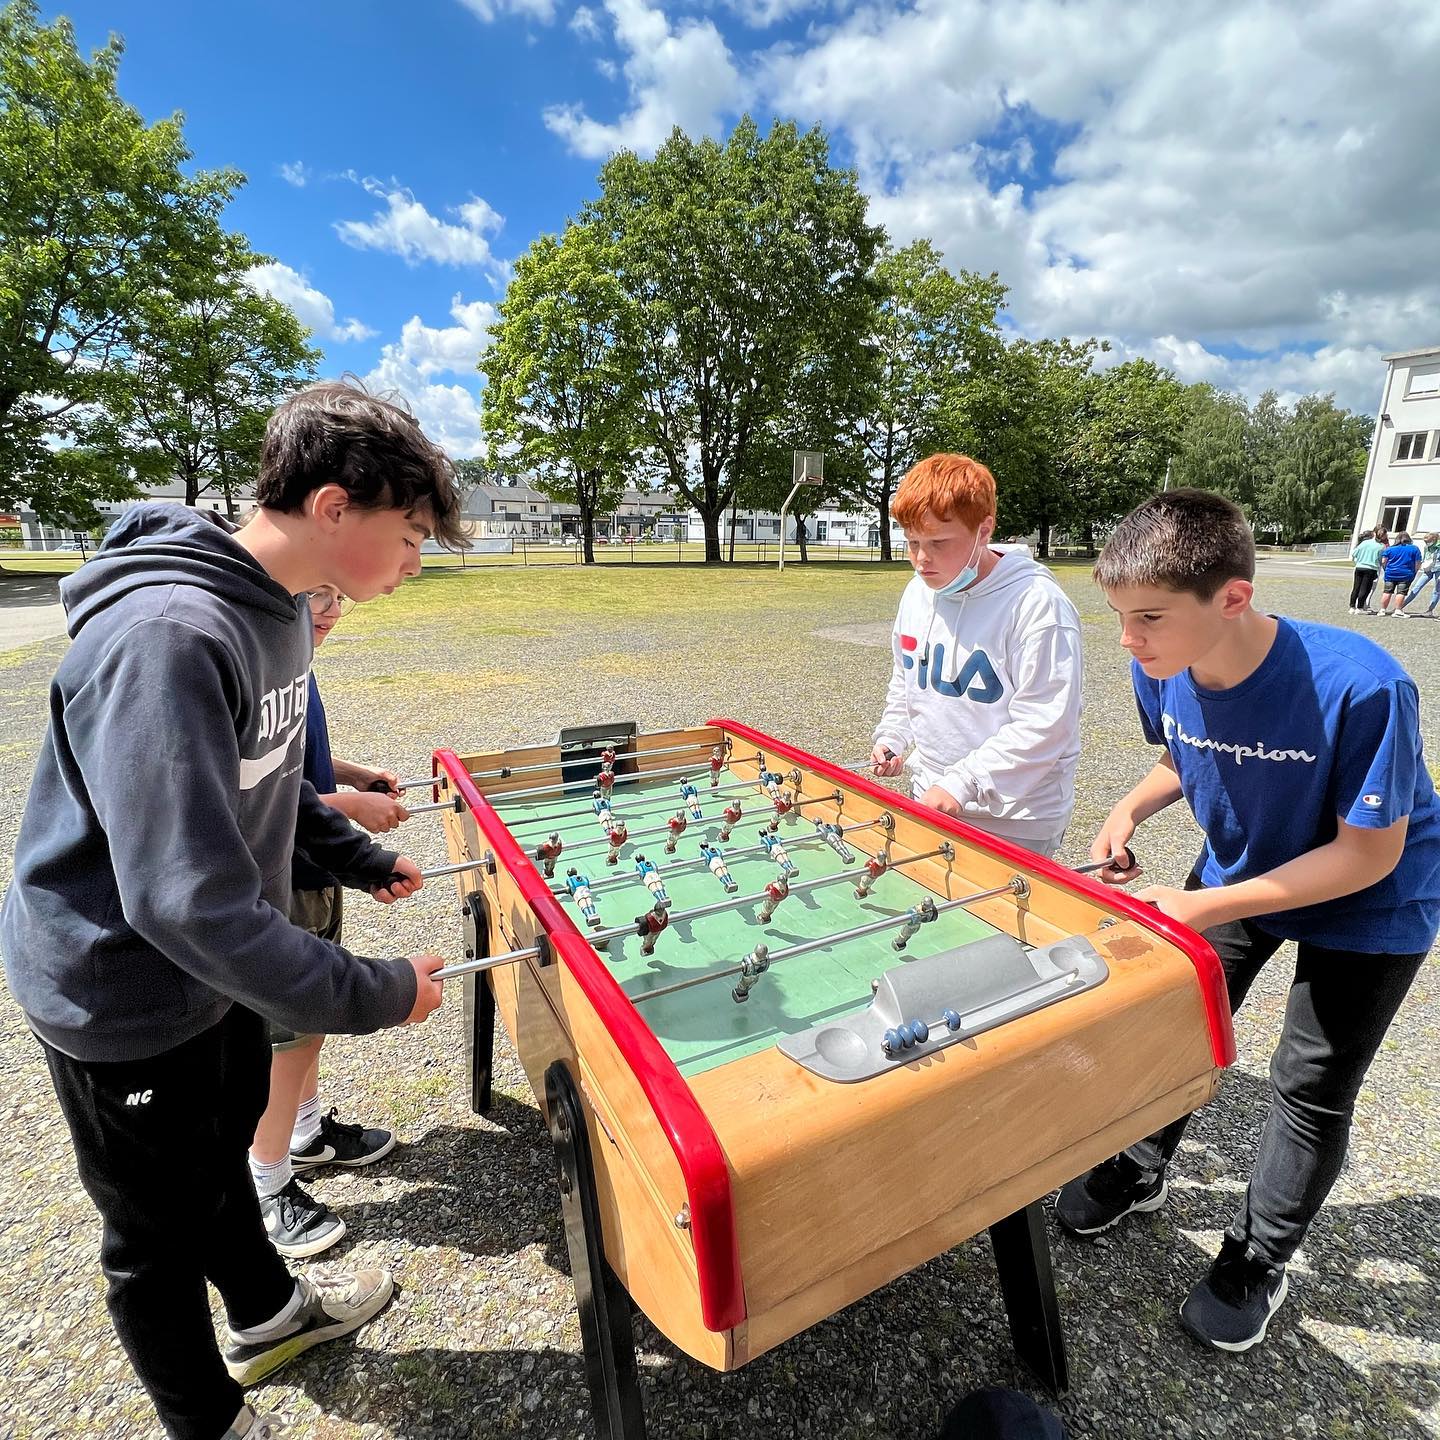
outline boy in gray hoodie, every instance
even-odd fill
[[[266,427],[254,518],[241,530],[177,505],[141,504],[124,513],[95,557],[62,586],[72,643],[50,687],[50,718],[22,823],[0,928],[7,980],[42,1048],[74,1145],[80,1178],[104,1219],[101,1257],[114,1325],[170,1436],[188,1440],[250,1435],[263,1424],[242,1402],[241,1389],[314,1344],[355,1329],[387,1303],[393,1282],[383,1269],[316,1280],[292,1278],[266,1237],[245,1156],[267,1093],[270,1057],[264,1018],[299,1031],[364,1033],[426,1018],[440,1002],[439,957],[364,959],[293,926],[287,917],[294,845],[341,880],[388,903],[420,888],[419,869],[358,833],[301,779],[312,634],[304,593],[326,584],[360,600],[388,591],[419,570],[419,543],[429,535],[463,546],[450,463],[403,410],[346,385],[313,385],[281,404]],[[210,1323],[205,1281],[219,1290],[229,1319],[223,1360]],[[183,1156],[189,1177],[182,1203],[160,1182]]]

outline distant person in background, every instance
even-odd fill
[[[1429,532],[1420,537],[1424,547],[1420,573],[1415,584],[1402,602],[1399,614],[1404,614],[1408,604],[1419,596],[1428,585],[1432,586],[1432,598],[1425,615],[1432,616],[1440,599],[1440,534]]]
[[[1406,619],[1402,607],[1421,564],[1422,558],[1421,551],[1413,542],[1408,532],[1401,531],[1395,538],[1394,543],[1386,547],[1381,554],[1383,593],[1379,613],[1381,617],[1392,614]]]
[[[1377,578],[1381,554],[1385,544],[1385,534],[1381,529],[1365,531],[1350,555],[1355,568],[1349,607],[1350,613],[1366,613],[1369,609],[1369,600]]]

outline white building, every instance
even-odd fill
[[[1377,425],[1370,452],[1351,544],[1360,532],[1382,525],[1393,534],[1403,530],[1413,535],[1440,530],[1440,347],[1384,355],[1388,368]]]
[[[97,543],[89,532],[69,527],[48,525],[39,520],[33,511],[22,505],[18,511],[25,548],[33,550],[59,550],[94,549]],[[184,485],[179,481],[174,480],[145,488],[142,499],[184,502]],[[100,529],[106,528],[112,520],[139,500],[129,499],[117,502],[101,501],[94,506],[101,516]],[[228,512],[223,494],[217,489],[204,492],[198,498],[194,508],[223,514]],[[234,498],[234,511],[237,516],[245,516],[255,505],[253,486],[236,487]]]

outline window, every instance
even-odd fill
[[[1407,499],[1385,499],[1382,503],[1379,524],[1389,532],[1392,536],[1401,531],[1408,531],[1413,501]]]
[[[1395,456],[1396,462],[1424,460],[1427,437],[1427,432],[1409,432],[1398,435]]]
[[[815,523],[815,540],[822,541],[826,540],[827,526],[828,522],[824,520],[817,520]]]
[[[540,510],[540,506],[536,504],[531,504],[529,507],[530,513],[534,514],[538,514]]]
[[[1406,397],[1435,396],[1440,395],[1440,366],[1431,366],[1413,369],[1409,373]]]

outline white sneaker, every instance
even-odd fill
[[[236,1332],[226,1326],[223,1351],[227,1371],[241,1386],[251,1386],[313,1346],[344,1335],[360,1327],[385,1307],[393,1292],[393,1278],[387,1270],[376,1268],[344,1274],[298,1278],[302,1298],[296,1312],[274,1333]]]
[[[1410,618],[1403,608],[1393,611],[1395,618]]]

